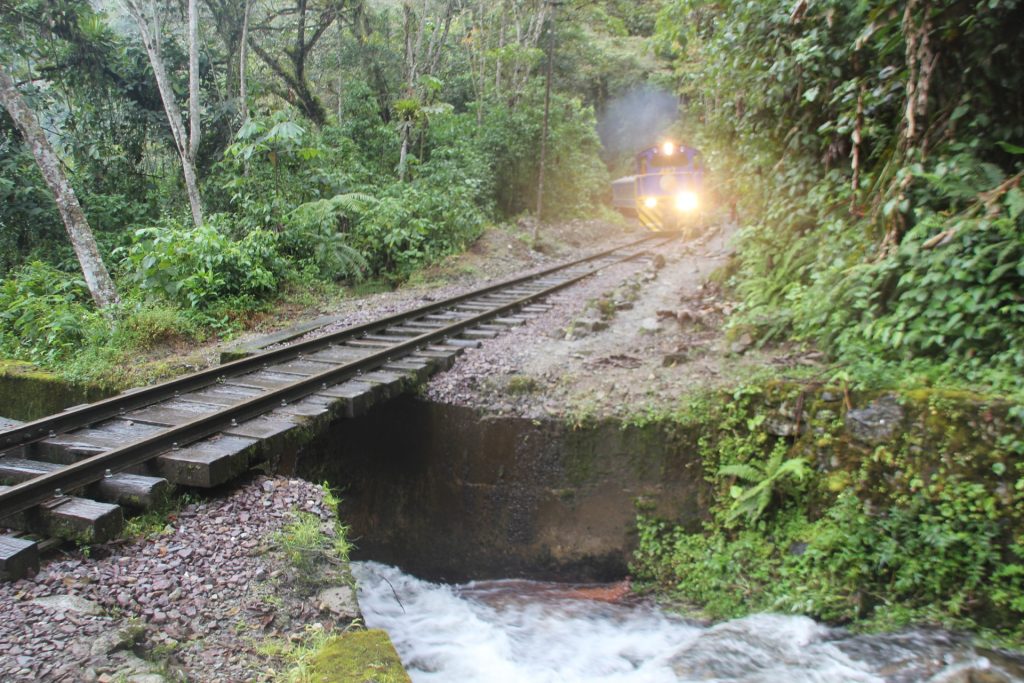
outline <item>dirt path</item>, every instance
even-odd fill
[[[722,326],[734,303],[708,278],[729,261],[733,228],[714,229],[697,240],[675,242],[662,249],[663,263],[647,266],[632,263],[616,266],[554,298],[555,308],[526,325],[468,352],[453,369],[433,379],[426,395],[432,399],[528,417],[558,416],[581,419],[589,416],[622,415],[664,408],[690,392],[737,382],[764,369],[785,365],[790,359],[787,348],[764,352],[752,348],[748,339],[728,340]]]

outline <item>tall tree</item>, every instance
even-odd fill
[[[325,33],[340,17],[345,7],[344,0],[306,0],[294,0],[292,5],[278,5],[258,22],[249,26],[247,41],[249,46],[284,86],[277,88],[277,92],[282,98],[295,103],[307,118],[320,127],[326,120],[326,110],[308,80],[307,65],[313,50]],[[274,48],[275,36],[292,33],[291,41],[283,46],[284,60],[279,57]]]
[[[25,102],[14,81],[4,67],[0,64],[0,100],[31,150],[45,181],[51,190],[81,267],[88,288],[98,307],[102,308],[118,302],[116,290],[100,255],[92,232],[74,191],[64,174],[61,163],[45,135],[34,112]]]
[[[540,62],[542,54],[539,43],[547,18],[554,5],[550,0],[502,0],[500,4],[479,0],[469,8],[472,14],[472,28],[466,45],[473,76],[473,87],[478,100],[478,121],[482,121],[484,100],[504,100],[509,107],[515,108],[524,93],[534,66]]]
[[[542,220],[545,171],[550,119],[550,108],[554,53],[554,13],[552,13],[547,48],[546,63],[544,109],[538,175],[536,220],[533,231],[533,240],[537,241],[540,221]]]
[[[159,10],[153,0],[144,8],[135,0],[124,0],[127,9],[136,22],[156,80],[178,154],[181,160],[186,189],[194,222],[197,227],[203,224],[203,214],[195,163],[198,152],[201,132],[200,119],[200,95],[198,61],[198,13],[197,0],[188,0],[187,28],[189,60],[189,131],[187,135],[179,106],[161,53],[160,34],[161,29]]]
[[[405,180],[410,141],[415,114],[427,100],[421,83],[435,83],[443,47],[447,39],[457,6],[457,0],[445,0],[439,10],[441,15],[433,17],[430,11],[430,0],[422,0],[418,14],[410,0],[405,0],[403,7],[405,105],[404,114],[400,116],[400,135],[401,143],[398,173],[401,180]]]
[[[383,63],[384,59],[380,46],[372,40],[373,32],[372,17],[362,1],[354,3],[351,21],[352,32],[359,46],[358,55],[363,72],[367,75],[368,81],[373,89],[381,120],[385,123],[389,123],[391,119],[391,94],[389,80]]]
[[[248,33],[252,9],[254,0],[204,0],[204,4],[213,20],[212,25],[223,46],[225,59],[224,81],[227,98],[237,102],[237,115],[243,125],[249,116],[247,87]]]

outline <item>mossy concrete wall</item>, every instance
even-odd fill
[[[117,393],[115,389],[94,385],[69,382],[26,363],[0,360],[0,416],[23,421],[29,421],[60,412],[69,407],[102,399]]]
[[[612,421],[576,430],[564,423],[482,415],[473,410],[410,398],[393,401],[356,420],[342,422],[297,460],[297,473],[314,481],[326,480],[341,490],[341,517],[357,547],[356,556],[396,564],[422,577],[449,580],[492,577],[528,576],[537,578],[611,580],[625,575],[635,541],[635,518],[639,509],[698,523],[705,509],[707,488],[691,442],[656,425],[625,428]]]
[[[708,517],[716,494],[700,454],[722,439],[721,410],[736,398],[726,392],[706,402],[700,411],[669,412],[638,425],[609,420],[574,427],[559,421],[496,416],[408,397],[378,407],[358,420],[342,420],[305,447],[293,466],[296,473],[341,489],[341,516],[357,546],[356,556],[395,564],[422,577],[455,581],[475,578],[520,576],[573,580],[609,580],[625,575],[636,543],[635,523],[637,512],[666,519],[696,532]],[[1019,455],[1024,439],[1008,405],[979,396],[927,390],[902,394],[850,394],[841,390],[780,383],[761,388],[736,405],[742,414],[762,417],[741,425],[766,433],[765,448],[783,439],[827,478],[831,491],[855,485],[860,496],[875,499],[883,509],[901,494],[924,486],[932,477],[965,476],[981,481],[1013,511],[1024,466]]]

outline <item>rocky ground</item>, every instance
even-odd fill
[[[356,616],[354,602],[347,603],[344,576],[321,581],[342,587],[341,598],[304,580],[296,581],[296,569],[281,555],[279,535],[301,510],[321,520],[324,534],[332,534],[335,513],[325,505],[323,489],[303,481],[259,476],[223,495],[188,503],[167,518],[166,525],[145,535],[78,551],[66,551],[47,563],[35,577],[0,585],[0,680],[151,683],[183,680],[213,682],[269,680],[285,664],[281,656],[314,629],[344,626]]]
[[[426,394],[430,399],[485,408],[495,412],[537,418],[548,416],[581,420],[590,417],[633,415],[674,405],[682,395],[739,381],[756,373],[780,373],[793,366],[818,364],[817,355],[783,347],[765,351],[755,349],[749,336],[742,334],[730,339],[722,325],[734,304],[718,283],[731,256],[732,226],[713,226],[694,240],[679,240],[659,248],[653,261],[619,264],[552,298],[554,308],[523,326],[467,352],[453,369],[433,379]]]
[[[598,220],[577,220],[544,227],[540,233],[535,248],[531,248],[533,224],[528,222],[491,228],[463,253],[451,256],[440,263],[417,273],[399,289],[346,298],[332,305],[301,311],[300,318],[331,321],[305,335],[312,338],[431,302],[455,296],[490,284],[538,270],[618,244],[636,239],[643,234],[631,225]],[[302,321],[287,316],[275,326],[263,326],[233,341],[232,345],[241,346],[264,339],[268,332],[294,325]]]

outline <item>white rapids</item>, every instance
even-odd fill
[[[371,562],[352,563],[359,586],[359,602],[368,627],[386,629],[415,683],[729,683],[951,683],[972,680],[970,672],[987,672],[993,681],[1019,682],[1016,658],[1007,659],[1013,672],[995,664],[959,638],[943,632],[912,632],[874,636],[856,636],[800,616],[757,615],[704,628],[666,614],[649,604],[616,604],[588,598],[591,593],[577,585],[512,580],[475,582],[459,585],[434,584],[403,573],[399,569]]]

